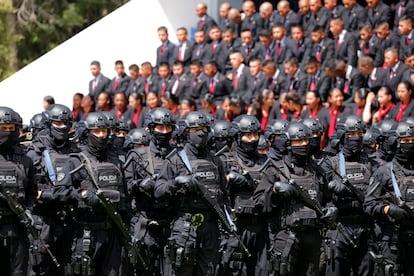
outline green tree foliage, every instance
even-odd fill
[[[84,0],[80,1],[70,0],[0,0],[0,46],[0,80],[2,80],[20,68],[26,65],[55,47],[125,3],[129,0]]]

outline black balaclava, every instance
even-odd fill
[[[317,137],[313,137],[309,139],[309,147],[310,147],[309,151],[310,155],[312,155],[316,156],[320,154],[320,149],[321,139],[318,135]]]
[[[50,134],[53,139],[54,144],[57,146],[61,146],[65,144],[69,136],[69,132],[70,130],[69,126],[65,125],[61,127],[56,127],[52,124],[50,127]]]
[[[414,157],[413,159],[414,153],[414,143],[400,143],[400,147],[396,153],[395,156],[398,162],[404,165],[413,165],[414,163]]]
[[[89,133],[88,132],[87,139],[87,145],[89,149],[90,154],[91,153],[99,159],[105,156],[107,149],[109,139],[107,138],[99,138],[94,135],[95,134]]]
[[[162,133],[154,130],[152,134],[154,143],[159,147],[161,148],[165,148],[169,146],[169,143],[171,139],[172,135],[172,131],[166,133]]]
[[[122,149],[124,145],[125,140],[125,136],[120,136],[122,137],[115,136],[114,141],[113,139],[113,144],[115,148],[120,148]]]
[[[206,147],[208,142],[208,133],[203,131],[204,130],[196,130],[198,131],[188,133],[188,142],[193,146],[198,149],[201,149]]]
[[[305,164],[309,156],[310,146],[310,144],[307,145],[303,146],[291,146],[290,149],[291,154],[292,162],[296,164]]]
[[[13,146],[17,145],[19,142],[19,132],[17,129],[14,131],[0,131],[0,150],[3,152],[10,152]]]
[[[344,139],[343,148],[343,152],[346,158],[347,157],[355,157],[360,155],[363,145],[363,138],[362,136],[352,137],[347,137],[347,135]]]

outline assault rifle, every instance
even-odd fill
[[[92,184],[96,190],[96,194],[105,210],[107,214],[112,221],[115,226],[119,231],[121,235],[121,239],[125,246],[128,250],[128,255],[133,265],[137,261],[139,262],[139,266],[143,268],[144,270],[148,270],[148,261],[144,259],[140,251],[140,245],[133,238],[130,234],[123,221],[121,215],[117,211],[111,200],[106,197],[100,188],[93,172],[91,164],[89,158],[85,156],[82,152],[77,155],[80,156],[82,160],[82,165],[73,171],[76,171],[84,167],[89,177]]]
[[[216,214],[222,225],[229,234],[233,235],[236,240],[238,241],[243,252],[247,257],[252,257],[248,249],[229,222],[225,213],[219,204],[212,196],[206,187],[200,183],[197,179],[195,179],[198,188],[200,192],[203,199],[209,204]],[[186,156],[184,151],[181,152],[184,154],[181,154],[174,149],[167,157],[168,158],[175,153],[180,159],[184,164],[187,171],[192,175],[192,169],[190,164],[188,160],[189,159],[185,160]],[[182,155],[185,155],[184,159]]]
[[[9,207],[14,214],[19,218],[21,223],[25,226],[26,230],[32,235],[33,239],[41,245],[52,260],[56,267],[60,267],[60,265],[57,260],[57,259],[54,255],[50,250],[48,245],[43,241],[39,233],[36,228],[32,224],[32,219],[26,212],[25,208],[18,201],[11,192],[4,189],[3,185],[0,185],[0,192],[2,197],[6,200]]]
[[[317,213],[320,217],[324,215],[323,209],[320,203],[316,200],[311,197],[308,192],[307,192],[301,187],[296,183],[294,179],[287,177],[287,176],[283,171],[275,162],[272,158],[268,158],[269,162],[272,162],[273,166],[278,170],[281,176],[287,180],[289,184],[296,188],[296,190],[298,190],[300,197],[306,205],[316,211]],[[344,226],[341,222],[335,222],[332,226],[338,230],[351,245],[356,249],[357,245],[353,239],[350,236],[348,232]]]

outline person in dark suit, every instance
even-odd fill
[[[358,68],[361,73],[364,77],[364,81],[363,88],[368,88],[370,92],[371,91],[375,93],[384,85],[384,82],[386,78],[386,74],[384,70],[380,67],[375,67],[374,64],[373,58],[369,56],[362,56],[358,61]]]
[[[141,76],[139,81],[140,83],[137,92],[141,93],[145,95],[150,91],[157,91],[158,89],[158,85],[159,81],[157,76],[153,73],[153,68],[150,62],[145,62],[141,64]]]
[[[140,70],[138,65],[134,64],[133,64],[128,67],[129,72],[129,77],[130,79],[128,87],[125,93],[128,99],[132,93],[138,92],[137,91],[140,84],[139,82]]]
[[[296,91],[296,93],[302,97],[302,103],[304,103],[307,86],[307,74],[300,70],[298,62],[296,58],[294,57],[290,57],[292,58],[287,59],[284,64],[284,70],[288,80],[288,91]]]
[[[275,22],[273,20],[273,7],[272,3],[268,2],[264,2],[260,5],[259,9],[259,13],[261,17],[263,24],[263,29],[271,30]]]
[[[191,74],[190,78],[191,88],[190,97],[196,102],[198,106],[201,106],[201,101],[200,103],[201,95],[208,93],[208,89],[206,81],[206,77],[203,72],[203,65],[200,61],[196,60],[193,60],[190,65],[190,74]]]
[[[94,100],[96,103],[99,94],[104,91],[107,91],[109,87],[111,80],[105,76],[101,73],[101,67],[99,61],[92,61],[90,65],[90,70],[94,78],[90,81],[89,82],[89,94]]]
[[[221,105],[225,97],[230,95],[232,90],[231,83],[226,77],[219,72],[217,61],[211,60],[204,65],[204,71],[206,84],[208,88],[208,92],[214,96],[214,101],[217,107]],[[204,97],[204,95],[201,96]]]
[[[221,4],[219,8],[219,14],[218,27],[222,30],[224,30],[228,28],[232,28],[234,31],[234,24],[229,20],[228,15],[231,8],[232,8],[230,3],[229,2],[225,2]]]
[[[325,37],[324,29],[320,26],[317,26],[312,29],[311,36],[312,44],[308,47],[310,47],[309,55],[314,56],[317,60],[317,61],[321,63],[321,68],[325,67],[327,61],[332,59],[334,58],[335,48],[335,44],[333,40],[328,38],[329,37]]]
[[[209,46],[206,41],[206,36],[203,30],[197,30],[194,35],[195,45],[192,53],[192,57],[191,61],[193,61],[197,60],[203,63],[205,63],[209,60],[211,59]]]
[[[397,121],[398,122],[405,118],[414,116],[414,108],[413,91],[413,87],[410,83],[406,81],[403,81],[398,84],[397,89],[397,93],[399,101],[394,107],[387,115],[386,118],[389,119],[393,119]]]
[[[267,83],[267,79],[265,75],[263,74],[262,69],[262,64],[260,60],[261,59],[256,58],[255,59],[251,59],[249,63],[250,79],[251,88],[246,95],[242,97],[242,100],[248,105],[252,105],[253,101],[262,90],[266,88]]]
[[[272,37],[272,33],[271,31],[267,29],[263,29],[259,34],[260,48],[259,55],[258,55],[262,62],[263,63],[268,60],[271,60],[273,51],[276,44],[273,39]]]
[[[235,34],[232,29],[228,29],[223,32],[222,36],[222,40],[217,49],[218,55],[216,59],[221,69],[221,73],[225,74],[232,69],[229,58],[231,52],[239,51],[239,50],[241,46],[241,41],[237,36],[236,38]]]
[[[164,26],[162,26],[157,29],[159,40],[160,38],[161,44],[157,49],[156,52],[157,57],[156,60],[156,68],[158,67],[160,63],[165,62],[167,62],[171,67],[174,61],[174,55],[175,47],[176,47],[173,43],[172,44],[168,38],[168,29]]]
[[[119,60],[118,59],[115,63],[115,70],[117,74],[117,76],[112,79],[109,85],[108,90],[112,98],[116,92],[120,92],[120,91],[124,92],[127,90],[129,83],[129,78],[127,74],[125,72],[123,61]]]
[[[171,94],[175,96],[178,100],[179,104],[183,99],[188,98],[189,98],[191,94],[191,90],[192,86],[191,81],[189,77],[185,72],[185,70],[184,66],[182,62],[176,61],[174,64],[172,69],[173,73],[172,81]]]
[[[299,4],[298,2],[299,8],[298,15],[299,19],[299,23],[303,26],[307,35],[309,35],[311,31],[314,27],[311,23],[312,17],[312,12],[311,14],[309,0],[299,0]]]
[[[387,68],[385,70],[386,73],[385,80],[384,84],[389,86],[393,92],[394,91],[396,94],[398,84],[401,82],[406,71],[409,70],[408,68],[403,62],[399,61],[399,50],[396,48],[390,48],[385,51],[384,55],[385,63],[387,64]],[[397,95],[395,95],[397,99],[398,99]]]
[[[319,96],[321,100],[321,105],[323,102],[327,102],[328,95],[332,85],[331,78],[320,68],[320,64],[315,57],[311,57],[306,65],[307,79],[306,91],[317,91]]]
[[[390,47],[394,47],[399,49],[400,43],[400,39],[399,35],[395,32],[391,32],[388,22],[381,22],[383,23],[379,23],[375,30],[376,31],[376,35],[379,39],[380,40],[380,44],[384,51]],[[385,68],[385,64],[384,67],[382,68]]]
[[[356,37],[352,33],[348,32],[344,29],[344,23],[342,17],[336,17],[331,19],[330,25],[330,29],[335,39],[335,58],[343,60],[348,64],[355,67],[357,64],[357,55],[358,43]]]
[[[188,38],[188,32],[186,28],[185,27],[181,27],[177,29],[176,34],[179,45],[175,47],[174,54],[174,62],[178,61],[183,63],[185,67],[189,66],[189,65],[191,61],[192,53],[194,45],[193,42],[189,41]]]
[[[281,1],[277,3],[277,11],[274,12],[272,18],[273,23],[275,24],[279,23],[285,26],[285,28],[287,31],[287,35],[291,35],[291,27],[295,25],[299,24],[299,18],[297,14],[292,10],[290,9],[290,5],[288,1],[284,0]]]
[[[322,1],[320,0],[311,0],[309,1],[311,13],[311,19],[310,23],[311,25],[310,29],[312,29],[316,26],[326,27],[329,23],[329,18],[330,20],[329,14],[325,7],[322,6]]]
[[[335,71],[336,75],[336,80],[335,87],[341,90],[343,94],[344,98],[344,104],[349,105],[353,103],[355,91],[363,87],[364,82],[364,78],[357,68],[350,65],[346,63],[342,60],[337,60],[336,65]]]
[[[279,68],[283,70],[283,65],[286,60],[293,56],[293,54],[288,46],[288,45],[292,43],[290,37],[289,39],[286,35],[286,30],[283,24],[277,23],[272,29],[272,36],[275,42],[275,46],[273,47],[272,58],[278,66]]]
[[[405,63],[409,68],[410,69],[406,71],[403,76],[403,80],[410,82],[413,86],[414,84],[414,49],[410,49],[412,50],[406,54]]]
[[[413,30],[414,25],[413,18],[408,16],[405,16],[400,18],[398,26],[398,30],[401,36],[400,43],[400,51],[399,53],[401,62],[402,61],[404,61],[406,54],[407,53],[413,49],[414,49],[414,28]],[[414,14],[410,15],[413,16]]]
[[[198,3],[195,8],[196,14],[199,19],[199,21],[197,23],[197,29],[202,30],[203,30],[206,35],[211,28],[213,26],[217,26],[217,24],[213,18],[207,14],[207,4],[203,2],[204,3]]]
[[[395,32],[398,31],[398,25],[400,18],[402,18],[406,16],[413,16],[414,12],[414,1],[410,0],[399,0],[395,7],[394,25],[394,29],[393,29]]]
[[[303,120],[308,118],[317,119],[321,123],[323,130],[325,134],[329,127],[329,114],[328,109],[322,106],[322,104],[320,96],[318,92],[316,91],[308,91],[306,94],[306,106],[302,111],[299,117]]]
[[[297,59],[299,63],[301,69],[305,70],[305,65],[310,53],[311,49],[310,45],[312,44],[311,39],[305,37],[305,32],[302,26],[298,24],[291,26],[291,29],[292,27],[291,34],[292,40],[288,40],[287,44],[290,49],[292,53]]]
[[[229,12],[229,13],[228,17],[231,23],[232,24],[230,28],[232,29],[237,36],[239,36],[242,29],[242,15],[239,10],[235,8],[231,8]]]
[[[134,115],[134,110],[129,106],[128,101],[124,92],[120,91],[115,93],[114,98],[114,106],[112,110],[111,111],[115,116],[118,120],[122,120],[128,124],[133,124],[132,119]]]
[[[211,28],[209,32],[209,38],[211,41],[208,46],[209,52],[209,56],[211,60],[217,60],[218,57],[220,53],[219,52],[219,46],[221,42],[222,30],[217,26],[215,26]]]
[[[367,11],[355,0],[342,0],[345,9],[342,16],[344,20],[345,29],[350,32],[356,34],[359,30],[365,23],[367,19]]]
[[[282,93],[287,91],[289,83],[288,84],[287,78],[284,72],[279,69],[276,65],[274,61],[270,60],[269,60],[265,62],[264,62],[262,71],[266,78],[266,86],[265,88],[273,91],[274,93],[275,98],[277,101]]]
[[[256,11],[256,7],[254,2],[249,0],[248,1],[244,1],[242,5],[242,9],[245,15],[241,23],[241,29],[250,29],[256,38],[257,38],[257,36],[263,28],[263,24],[262,19],[258,13]]]
[[[339,5],[337,0],[324,0],[324,6],[328,14],[328,21],[325,27],[325,33],[328,35],[330,35],[330,29],[329,31],[330,22],[331,18],[338,17],[343,17],[343,14],[345,10],[343,6],[340,3]]]
[[[254,40],[254,38],[252,32],[248,29],[244,29],[241,33],[241,38],[242,44],[239,50],[242,54],[246,65],[249,64],[250,60],[254,59],[259,57],[260,51],[260,43]]]
[[[158,67],[158,75],[159,77],[158,84],[156,92],[157,92],[158,96],[162,96],[165,92],[166,91],[171,91],[172,82],[171,79],[171,71],[169,66],[168,63],[164,62],[165,63],[161,63]]]
[[[392,12],[389,6],[385,4],[380,0],[366,0],[368,10],[367,12],[368,14],[367,23],[370,23],[374,28],[381,22],[386,22],[390,24],[391,25],[393,24],[392,17]]]
[[[380,40],[375,36],[373,34],[373,30],[371,25],[370,24],[366,24],[361,27],[361,28],[359,32],[360,41],[359,42],[359,46],[360,56],[364,56],[368,55],[374,59],[374,66],[376,67],[380,67],[383,65],[384,61],[384,53],[383,49],[380,44],[381,44]]]
[[[231,82],[233,86],[232,88],[231,96],[237,95],[243,99],[244,96],[249,93],[251,89],[250,78],[250,73],[249,69],[243,62],[243,57],[241,53],[237,51],[230,54],[230,63],[232,67],[232,71],[227,74],[227,77]]]

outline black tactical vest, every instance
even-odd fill
[[[0,183],[5,191],[9,191],[14,194],[14,197],[19,200],[20,203],[24,204],[25,200],[24,179],[26,178],[26,174],[24,166],[17,160],[22,156],[15,156],[15,162],[6,160],[3,156],[0,155]],[[0,201],[0,210],[8,211],[10,210],[6,201],[2,199]]]
[[[38,187],[40,190],[47,189],[54,185],[51,180],[50,177],[51,173],[55,175],[57,181],[61,180],[63,178],[62,173],[62,169],[66,161],[70,158],[69,155],[57,153],[57,152],[53,150],[49,150],[49,154],[51,162],[52,167],[54,171],[50,172],[49,172],[47,163],[45,155],[47,153],[43,152],[42,160],[40,166],[40,172],[38,167],[37,174],[39,179],[44,179],[47,181],[39,181],[38,183]]]

